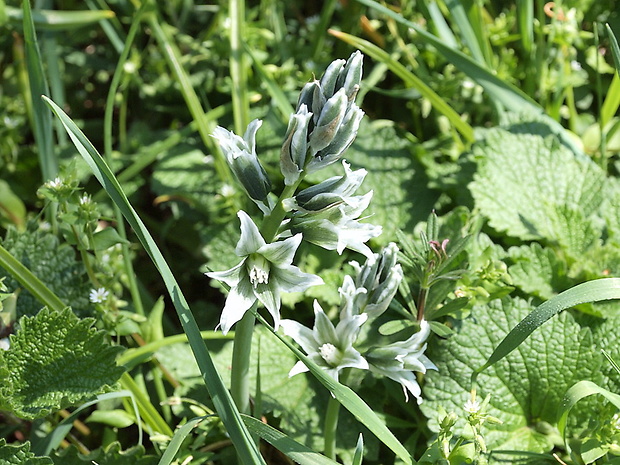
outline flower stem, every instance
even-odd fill
[[[242,319],[236,323],[232,360],[231,373],[231,395],[236,404],[239,411],[246,414],[250,414],[250,387],[249,378],[252,337],[255,321],[254,311],[256,303],[253,308],[247,311]]]
[[[335,449],[336,445],[336,437],[340,407],[340,403],[335,397],[330,397],[325,415],[324,432],[324,455],[329,458],[335,461],[336,455]],[[350,372],[350,369],[344,369],[341,374],[339,380],[341,384],[345,384]]]

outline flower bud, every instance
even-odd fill
[[[308,128],[313,114],[307,111],[307,106],[302,104],[296,114],[291,116],[282,148],[280,160],[281,171],[284,176],[286,185],[292,185],[299,179],[299,175],[303,171],[306,161],[308,141]]]
[[[317,152],[308,164],[307,169],[308,172],[316,171],[335,162],[340,159],[345,150],[347,150],[356,138],[360,123],[364,113],[357,105],[352,104],[343,119],[338,129],[336,134],[329,145]]]
[[[390,243],[380,254],[376,254],[367,260],[361,268],[357,262],[351,262],[358,273],[355,281],[355,285],[366,289],[367,293],[363,302],[360,301],[360,307],[357,311],[368,313],[370,318],[376,317],[382,314],[386,310],[397,291],[403,277],[402,267],[397,262],[398,247],[393,243]]]
[[[310,137],[310,144],[313,152],[315,153],[329,145],[334,139],[347,112],[348,102],[345,91],[341,89],[330,98],[326,102],[321,111],[315,126]]]
[[[328,67],[324,73],[320,80],[320,84],[324,97],[328,99],[333,96],[336,91],[339,90],[342,85],[338,85],[337,83],[343,71],[345,64],[345,60],[339,59],[333,61]]]
[[[259,120],[254,120],[249,125],[245,133],[243,138],[219,126],[214,130],[213,137],[217,140],[225,154],[227,161],[233,172],[248,194],[252,199],[261,201],[265,200],[271,189],[271,185],[266,173],[259,161],[255,151],[255,139],[256,133],[263,121]]]
[[[353,101],[358,91],[361,80],[362,74],[363,56],[360,51],[356,51],[348,59],[344,67],[340,72],[335,85],[336,89],[344,88],[349,101]]]

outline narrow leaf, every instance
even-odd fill
[[[32,20],[36,29],[47,30],[67,30],[87,26],[100,21],[111,18],[115,16],[114,12],[109,10],[86,11],[66,11],[44,10],[37,10],[32,12]],[[25,17],[23,11],[18,8],[6,6],[6,12],[9,22],[14,25],[21,25]]]
[[[620,72],[620,47],[616,38],[609,24],[606,24],[605,26],[608,33],[612,51],[612,55],[614,59],[615,66],[617,73]]]
[[[195,319],[183,294],[167,263],[146,227],[129,202],[113,173],[90,142],[70,118],[50,99],[44,98],[63,124],[74,144],[93,172],[95,176],[121,211],[158,269],[164,281],[196,359],[214,404],[232,440],[243,463],[264,463],[262,458],[243,423],[237,409],[212,361],[210,354],[203,341]]]
[[[29,0],[23,0],[23,23],[25,44],[26,62],[32,102],[34,131],[40,164],[44,181],[52,179],[58,174],[58,163],[55,157],[53,147],[52,117],[51,113],[41,100],[40,96],[49,95],[49,88],[43,72],[42,60],[36,36]]]
[[[328,458],[297,442],[278,430],[268,425],[253,417],[243,415],[242,417],[246,425],[251,432],[257,435],[283,453],[296,463],[303,465],[336,465],[336,462]]]
[[[511,331],[498,346],[483,366],[475,371],[471,378],[473,383],[479,373],[503,358],[517,347],[536,329],[555,315],[564,310],[580,304],[620,298],[620,278],[605,278],[580,284],[559,294],[536,308],[520,322]]]
[[[577,383],[570,388],[566,393],[559,411],[558,429],[564,440],[568,452],[570,453],[570,441],[566,441],[566,425],[570,411],[575,404],[582,399],[592,395],[598,394],[603,396],[620,410],[620,395],[611,392],[590,381],[585,380]]]
[[[209,417],[207,416],[203,417],[197,417],[190,420],[178,429],[174,434],[159,462],[158,465],[170,465],[174,459],[183,442],[185,439],[199,423]]]

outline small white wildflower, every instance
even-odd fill
[[[235,192],[235,190],[232,186],[228,184],[223,184],[220,190],[220,194],[224,197],[228,198],[233,196]]]
[[[465,89],[472,89],[475,87],[475,83],[469,80],[464,80],[462,83],[462,87]]]
[[[91,201],[91,199],[89,195],[88,194],[84,194],[80,197],[79,201],[80,205],[86,205],[90,203]]]
[[[211,155],[205,155],[202,160],[204,164],[210,165],[214,163],[214,157]]]
[[[53,180],[48,181],[44,184],[49,188],[56,189],[60,188],[63,184],[63,182],[61,178],[59,177],[57,177]]]
[[[93,289],[90,291],[89,298],[92,303],[102,303],[106,301],[108,297],[109,293],[105,288],[100,288],[96,289]]]
[[[481,407],[480,403],[476,400],[468,399],[465,403],[463,407],[463,408],[466,412],[470,414],[474,414],[479,412]]]
[[[618,413],[617,413],[613,416],[612,420],[612,424],[615,429],[620,430],[620,414]]]
[[[49,222],[43,221],[45,222],[41,222],[39,226],[40,230],[45,232],[50,231],[51,231],[51,225]]]
[[[8,350],[10,347],[10,342],[8,337],[0,339],[0,350]]]
[[[577,61],[576,60],[572,60],[570,63],[571,70],[576,71],[578,71],[582,69],[582,65]]]

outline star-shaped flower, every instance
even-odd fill
[[[310,329],[293,320],[282,320],[281,325],[285,334],[294,339],[302,348],[313,362],[325,369],[332,378],[338,380],[338,374],[343,368],[352,367],[362,369],[369,369],[369,364],[353,346],[362,325],[367,319],[367,315],[363,314],[340,320],[335,327],[324,312],[319,303],[315,300],[314,304],[315,320],[314,327]],[[300,361],[289,371],[289,376],[308,371],[307,365]]]
[[[274,327],[278,329],[280,317],[281,292],[300,292],[312,286],[323,284],[323,280],[318,276],[303,272],[291,263],[302,239],[302,235],[298,234],[285,240],[267,244],[254,223],[245,212],[239,210],[238,215],[241,222],[241,235],[235,250],[236,254],[243,258],[239,264],[226,271],[205,273],[211,278],[224,282],[231,287],[219,323],[225,335],[233,325],[242,318],[246,311],[258,300],[265,306],[274,319]]]
[[[416,397],[418,404],[422,403],[421,390],[416,378],[414,371],[425,373],[429,369],[438,369],[424,354],[427,346],[426,341],[430,333],[430,325],[423,319],[420,323],[420,330],[405,341],[400,341],[381,347],[373,348],[366,354],[372,371],[398,382],[402,385],[406,401],[409,393]]]

